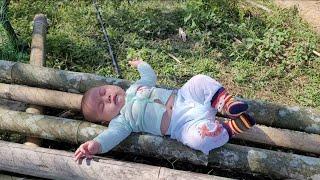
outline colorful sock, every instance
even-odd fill
[[[218,112],[224,116],[226,116],[229,118],[234,119],[238,117],[244,112],[248,109],[248,105],[246,103],[239,101],[236,100],[230,95],[228,93],[222,86],[215,94],[212,99],[211,102],[212,107],[218,110]]]
[[[223,127],[228,131],[229,137],[232,137],[237,134],[242,133],[242,132],[247,130],[252,127],[252,126],[256,124],[256,121],[250,116],[246,113],[242,113],[238,118],[230,120],[228,120],[222,123]]]

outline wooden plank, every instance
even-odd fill
[[[96,155],[92,161],[85,161],[80,165],[75,162],[73,158],[73,153],[59,150],[49,149],[38,147],[31,147],[10,142],[0,141],[0,169],[3,170],[22,174],[26,174],[42,178],[59,179],[108,179],[112,180],[127,179],[191,179],[199,180],[214,179],[228,179],[228,178],[188,172],[175,170],[166,168],[136,163],[119,161],[108,158],[97,157]]]

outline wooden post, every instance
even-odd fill
[[[258,173],[278,178],[292,178],[305,179],[320,176],[320,159],[316,158],[293,154],[237,145],[227,144],[220,148],[211,151],[209,157],[199,151],[191,149],[181,143],[166,137],[155,136],[146,134],[138,134],[132,133],[128,138],[117,146],[113,151],[128,153],[132,153],[145,156],[164,158],[171,160],[177,160],[187,161],[194,164],[202,165],[215,166],[242,171]],[[106,127],[87,122],[42,115],[34,115],[16,111],[0,109],[0,130],[17,131],[21,133],[29,134],[47,139],[55,140],[59,140],[77,143],[84,142],[93,138],[106,129]]]
[[[161,180],[166,179],[189,179],[202,180],[217,179],[219,180],[230,179],[211,175],[188,172],[170,169],[168,168],[148,165],[136,163],[119,161],[108,158],[99,157],[95,156],[93,160],[89,161],[85,161],[80,165],[73,160],[73,153],[59,150],[49,149],[38,147],[30,147],[10,142],[0,141],[0,169],[2,170],[30,175],[42,178],[55,179],[68,179],[72,180],[77,179],[108,179],[112,180],[125,179],[157,179]]]
[[[92,74],[72,72],[70,71],[57,70],[50,68],[38,67],[22,63],[5,61],[0,60],[0,81],[17,84],[24,84],[26,85],[59,90],[78,93],[84,92],[90,88],[96,86],[108,84],[116,85],[126,89],[131,85],[131,82],[121,79],[104,77]],[[249,113],[256,119],[259,124],[276,127],[289,129],[311,133],[320,134],[320,125],[319,121],[320,117],[320,112],[310,108],[285,106],[266,102],[249,100],[244,100],[249,103]]]
[[[31,65],[40,66],[44,66],[45,64],[45,43],[47,31],[47,27],[48,25],[46,16],[42,14],[38,14],[34,16],[33,26],[33,30],[31,48],[30,59],[30,63]],[[26,111],[26,112],[36,114],[42,114],[43,111],[43,107],[36,105],[33,104],[29,106],[29,107]],[[27,137],[26,140],[25,144],[31,146],[39,146],[41,142],[41,140],[37,138],[33,137]]]

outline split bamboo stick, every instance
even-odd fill
[[[0,141],[0,170],[2,170],[30,175],[42,178],[57,179],[68,179],[72,180],[77,179],[109,179],[111,180],[126,179],[184,179],[207,180],[212,179],[225,180],[230,179],[217,176],[183,171],[137,163],[119,161],[108,158],[104,158],[95,156],[93,160],[84,162],[79,166],[73,159],[73,153],[64,151],[38,147],[34,148],[15,143]]]
[[[134,133],[113,150],[120,152],[128,152],[146,156],[164,158],[171,160],[180,160],[187,161],[194,164],[199,164],[213,166],[219,166],[224,168],[233,169],[249,172],[258,173],[278,178],[293,178],[304,179],[316,177],[320,177],[320,159],[311,157],[267,150],[237,145],[227,144],[222,147],[210,152],[209,157],[198,151],[193,150],[174,140],[168,138],[144,134],[144,135]],[[47,139],[66,141],[76,143],[84,142],[93,138],[103,131],[106,127],[87,122],[83,122],[75,120],[41,115],[34,115],[10,110],[0,109],[0,129],[4,130],[17,131],[21,133],[29,134]]]
[[[9,83],[22,84],[44,88],[61,90],[71,92],[80,93],[84,92],[90,88],[96,86],[108,84],[116,85],[126,89],[130,86],[130,82],[125,80],[114,78],[109,78],[87,73],[82,73],[60,70],[56,70],[51,68],[39,67],[34,66],[17,62],[13,62],[0,60],[0,81]],[[289,129],[311,133],[320,134],[320,125],[319,121],[320,117],[320,112],[310,108],[285,106],[259,101],[245,100],[249,105],[249,113],[256,119],[259,124],[276,127]]]

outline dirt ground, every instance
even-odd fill
[[[295,5],[298,7],[300,15],[308,22],[309,22],[311,26],[315,29],[316,32],[320,34],[320,1],[318,0],[275,0],[275,3],[281,7],[285,8],[292,7]]]

